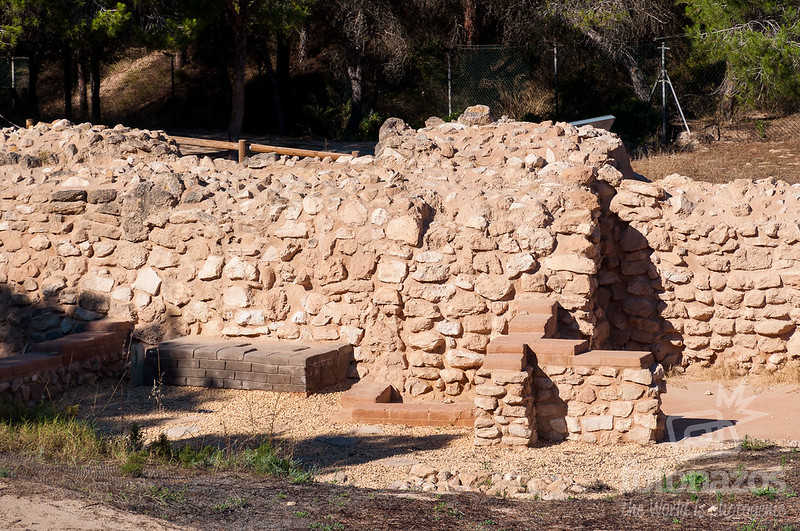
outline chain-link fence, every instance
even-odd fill
[[[654,42],[651,56],[643,60],[646,82],[656,89],[649,102],[633,97],[627,72],[612,67],[609,59],[584,47],[553,43],[542,43],[536,50],[499,46],[467,46],[454,48],[448,52],[448,82],[447,113],[456,116],[469,105],[486,104],[499,116],[506,115],[515,119],[535,120],[552,119],[570,121],[613,113],[617,118],[615,130],[633,147],[652,142],[663,144],[660,51]],[[672,86],[665,85],[667,120],[667,143],[672,142],[685,127],[678,105],[682,108],[691,131],[711,140],[774,141],[800,136],[800,112],[771,113],[740,109],[729,117],[723,117],[716,111],[720,98],[715,72],[707,73],[707,78],[695,78],[679,63],[684,58],[671,58],[667,52],[666,67]]]
[[[531,60],[522,49],[497,46],[465,46],[456,48],[448,54],[448,114],[458,114],[468,106],[478,103],[489,105],[498,116],[505,115],[516,118],[545,115],[551,111],[552,103],[551,93],[534,81]]]

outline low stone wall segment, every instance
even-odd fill
[[[15,356],[0,358],[0,404],[27,404],[55,398],[69,388],[81,385],[93,384],[103,378],[111,377],[120,378],[128,368],[128,349],[132,323],[96,321],[83,326],[84,330],[59,339],[32,344],[29,352]]]
[[[482,385],[502,385],[507,396],[518,396],[516,387],[493,383],[495,371],[528,372],[534,404],[527,418],[532,437],[582,437],[590,431],[555,430],[538,405],[536,381],[548,367],[569,367],[551,383],[566,386],[558,377],[585,380],[565,391],[580,394],[589,379],[614,378],[608,388],[621,393],[624,369],[632,369],[598,354],[603,348],[652,352],[656,363],[687,367],[724,363],[743,374],[797,364],[800,348],[796,327],[800,316],[800,232],[797,189],[779,181],[705,184],[674,176],[653,184],[635,179],[620,139],[605,131],[562,124],[495,121],[479,109],[454,122],[431,121],[418,131],[393,118],[383,125],[375,156],[342,157],[336,161],[256,155],[243,167],[230,160],[184,157],[162,132],[59,122],[0,133],[0,356],[20,355],[27,345],[78,332],[86,323],[106,318],[134,323],[134,339],[147,349],[173,337],[192,336],[346,343],[354,347],[348,377],[392,385],[407,404],[471,404]],[[524,300],[533,294],[555,305],[556,318],[516,325],[528,313]],[[518,422],[494,422],[498,432]],[[577,374],[577,367],[590,367],[592,374]],[[539,337],[519,338],[534,328]]]
[[[798,221],[800,195],[797,186],[774,180],[738,181],[727,184],[700,183],[675,175],[654,183],[624,181],[607,204],[609,216],[604,217],[604,260],[598,275],[598,304],[606,309],[610,326],[610,343],[627,349],[652,348],[657,359],[669,366],[688,367],[723,365],[740,374],[770,372],[787,366],[800,367],[800,332],[796,331],[800,316],[800,228]]]
[[[158,347],[147,351],[147,362],[154,371],[153,375],[169,385],[261,390],[310,394],[345,382],[352,359],[352,346],[348,344],[304,344],[269,341],[246,341],[221,338],[198,338],[194,337],[162,342]]]

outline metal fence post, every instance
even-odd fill
[[[452,113],[452,83],[451,60],[451,54],[448,50],[447,57],[447,70],[448,88],[447,86],[448,94],[448,120]]]

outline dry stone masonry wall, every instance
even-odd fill
[[[418,131],[393,118],[383,125],[375,156],[341,157],[337,161],[256,155],[243,166],[229,160],[182,155],[162,132],[61,122],[0,131],[0,347],[6,355],[21,352],[27,342],[53,338],[78,330],[84,322],[106,317],[135,323],[134,340],[149,345],[184,335],[346,342],[354,346],[350,377],[389,382],[408,400],[471,402],[486,379],[479,375],[490,339],[506,333],[521,294],[540,294],[559,303],[559,335],[590,340],[592,347],[654,348],[657,360],[686,365],[726,361],[742,371],[779,367],[794,356],[799,281],[800,233],[796,220],[797,189],[780,182],[703,185],[676,177],[654,184],[635,180],[620,140],[610,132],[565,124],[491,121],[486,110],[477,109],[457,122],[432,121]]]
[[[0,279],[4,285],[2,342],[9,351],[18,350],[28,339],[40,340],[71,332],[82,322],[107,316],[135,322],[135,339],[149,345],[171,337],[189,335],[268,338],[309,341],[342,341],[354,345],[352,376],[388,381],[407,397],[440,400],[471,396],[490,336],[503,333],[515,309],[515,295],[524,292],[551,293],[563,308],[562,329],[576,335],[594,336],[597,318],[592,300],[599,263],[598,200],[590,188],[596,173],[620,176],[611,153],[622,147],[615,136],[589,128],[578,130],[566,125],[495,122],[480,126],[446,123],[414,131],[400,124],[384,128],[378,157],[341,158],[336,161],[255,156],[243,167],[229,160],[179,156],[161,133],[59,122],[26,130],[3,130],[2,152],[21,155],[28,164],[10,154],[0,172],[3,212],[0,221]],[[35,158],[41,150],[54,155]]]
[[[598,277],[598,305],[607,308],[611,343],[628,348],[653,348],[657,359],[669,365],[695,366],[721,365],[738,374],[757,373],[797,365],[800,354],[800,335],[797,331],[800,302],[800,187],[775,180],[748,181],[740,180],[725,184],[700,183],[674,174],[657,183],[623,181],[617,194],[607,196],[610,216],[604,217],[604,262]]]

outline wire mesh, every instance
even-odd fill
[[[28,88],[30,80],[29,71],[29,62],[27,57],[8,57],[4,58],[0,58],[0,89],[14,89],[19,92]]]
[[[450,51],[451,87],[449,107],[453,114],[460,114],[466,107],[477,104],[488,105],[498,117],[504,115],[517,119],[532,115],[539,116],[549,110],[551,97],[549,89],[542,90],[540,85],[532,83],[532,67],[530,59],[523,49],[499,46],[462,46]]]

